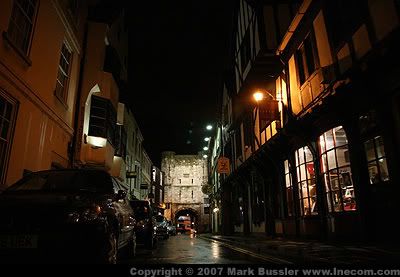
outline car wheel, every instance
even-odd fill
[[[118,247],[117,238],[114,232],[112,231],[111,231],[107,234],[103,252],[103,262],[109,264],[116,264],[117,262]]]

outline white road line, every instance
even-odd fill
[[[238,247],[230,245],[230,244],[209,238],[198,236],[198,238],[200,238],[204,240],[207,240],[212,242],[217,243],[223,246],[231,249],[235,251],[240,252],[259,259],[262,260],[276,264],[293,264],[292,262],[278,258],[268,256],[257,254],[248,250]]]

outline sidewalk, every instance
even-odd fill
[[[292,240],[280,238],[270,238],[266,236],[245,235],[226,236],[207,234],[202,234],[198,237],[210,240],[218,241],[262,255],[271,256],[288,260],[296,264],[316,264],[324,265],[328,264],[341,265],[366,265],[370,266],[377,265],[400,265],[400,248],[391,246],[385,246],[369,245],[365,244],[361,245],[357,243],[352,244],[350,243],[342,244],[330,242],[324,243],[325,242],[306,240]]]

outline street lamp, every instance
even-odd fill
[[[205,139],[203,140],[207,142],[210,141],[210,137],[206,137],[207,138],[203,138]]]
[[[207,125],[206,128],[208,130],[212,130],[213,126],[212,128],[212,125]]]

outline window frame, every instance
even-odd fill
[[[39,0],[29,0],[29,3],[34,2],[33,12],[31,18],[27,13],[20,5],[17,0],[14,0],[12,6],[10,17],[9,16],[7,31],[3,33],[3,34],[7,40],[18,53],[30,66],[31,62],[28,58],[31,49],[34,31],[36,24],[39,7]],[[20,29],[21,28],[16,22],[14,17],[17,17],[17,13],[16,9],[18,9],[20,14],[22,14],[24,21],[24,23],[28,23],[30,27],[29,32],[26,32]],[[26,46],[24,46],[24,42],[19,43],[16,36],[22,34],[22,37],[17,38],[22,41],[26,41]],[[12,28],[16,28],[20,33],[16,34]]]
[[[296,185],[298,190],[298,200],[300,204],[300,215],[305,217],[314,216],[319,214],[318,210],[317,197],[317,184],[316,175],[312,176],[308,171],[307,164],[313,163],[313,169],[315,170],[314,165],[315,167],[315,160],[313,156],[311,151],[308,146],[303,146],[295,151],[295,157],[296,171],[297,181]],[[302,186],[304,182],[307,184],[307,196],[304,196],[303,193]],[[311,160],[306,160],[306,148],[310,152],[312,156]],[[315,186],[315,192],[314,196],[310,196],[310,186]],[[307,198],[309,213],[306,212],[304,201]],[[306,172],[306,178],[303,180],[301,172]],[[299,150],[302,150],[303,156],[302,161],[300,158]],[[311,204],[311,198],[315,198],[314,204]],[[316,211],[312,210],[316,209]]]
[[[0,145],[5,142],[4,150],[0,152],[0,185],[4,184],[5,180],[6,180],[11,150],[16,122],[16,120],[18,109],[18,102],[14,99],[10,97],[4,92],[0,88],[0,101],[4,101],[5,104],[3,114],[0,114]],[[2,138],[4,120],[7,120],[8,126],[7,134],[6,135],[6,139]],[[8,107],[12,108],[8,113],[7,108]],[[9,118],[5,118],[8,114]]]
[[[357,202],[355,194],[354,182],[352,178],[351,161],[349,160],[348,164],[340,164],[338,158],[338,150],[345,148],[349,151],[349,144],[346,131],[344,130],[343,126],[337,126],[324,132],[318,137],[319,151],[319,157],[321,165],[321,173],[324,177],[325,192],[325,196],[328,206],[328,211],[331,213],[343,213],[357,211]],[[340,128],[343,130],[347,143],[338,145],[335,130]],[[352,189],[352,195],[350,199],[350,203],[346,203],[344,197],[346,195],[347,189]],[[326,136],[330,131],[332,135],[332,145],[327,147]],[[329,153],[334,154],[334,167],[331,168],[329,162]],[[339,210],[336,209],[334,198],[336,192],[338,197]],[[343,184],[346,178],[346,182],[350,182],[352,186],[345,186],[345,191],[343,194]],[[338,189],[332,189],[332,180],[336,181]],[[345,204],[349,204],[350,209],[347,209]],[[344,169],[348,169],[348,171],[340,171]],[[335,177],[333,180],[332,176]]]
[[[298,85],[301,88],[313,74],[317,71],[320,66],[316,43],[315,38],[313,27],[310,32],[306,35],[304,39],[300,45],[297,49],[295,53],[296,68]],[[313,65],[313,68],[310,68],[310,61]]]
[[[112,104],[110,100],[96,95],[91,95],[91,104],[89,120],[89,126],[88,135],[93,136],[105,138],[111,145],[115,146],[115,132],[117,124],[116,123],[116,111]],[[100,109],[104,111],[103,116],[97,115],[93,115],[93,109]],[[97,118],[99,122],[103,121],[103,126],[94,124],[92,119]],[[103,128],[102,132],[94,132],[94,127]],[[98,106],[92,105],[97,101],[99,103],[103,102],[103,106],[99,105]]]
[[[294,206],[295,208],[294,201],[295,201],[293,181],[292,174],[290,169],[290,165],[289,160],[285,160],[284,163],[284,175],[285,185],[286,205],[287,207],[286,212],[286,216],[289,217],[293,217],[295,214]],[[289,192],[290,190],[291,197],[291,201],[289,201]]]
[[[65,106],[67,105],[68,95],[69,84],[70,82],[71,68],[72,66],[74,53],[73,53],[72,49],[66,41],[64,39],[61,49],[60,54],[60,58],[58,66],[57,76],[56,81],[56,86],[54,92],[54,94],[58,100],[60,100]],[[59,79],[60,72],[63,75],[64,79],[64,84],[61,84],[61,82]],[[68,64],[67,72],[65,72],[65,70],[62,66],[62,62],[63,60],[67,66]],[[69,55],[68,60],[65,56],[63,52],[65,48]],[[61,89],[60,94],[58,91],[59,86]]]
[[[375,185],[385,183],[390,181],[390,177],[387,160],[387,155],[385,149],[385,145],[383,136],[379,134],[376,135],[363,140],[364,150],[365,155],[367,164],[368,171],[368,175],[370,180],[370,185]],[[370,168],[370,164],[374,164],[377,169],[378,172],[377,172],[379,179],[376,183],[372,181],[369,169]],[[366,145],[368,141],[372,141],[374,158],[369,160]],[[386,166],[387,174],[387,178],[385,181],[383,177],[382,178],[381,169],[379,162],[380,160],[384,160]],[[383,155],[379,156],[378,153],[377,140],[380,138],[382,141],[382,147]]]

